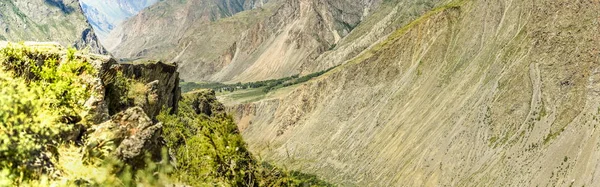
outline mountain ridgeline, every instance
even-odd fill
[[[329,68],[337,64],[319,65],[313,64],[319,55],[335,46],[343,37],[347,35],[380,4],[380,1],[358,1],[350,0],[328,1],[306,0],[278,1],[257,1],[189,0],[187,1],[166,1],[158,3],[125,22],[111,33],[108,39],[113,45],[108,47],[116,57],[128,59],[167,59],[180,62],[180,71],[184,80],[193,81],[248,82],[280,78],[302,73],[308,73]]]
[[[109,32],[113,29],[123,21],[132,16],[133,16],[145,8],[159,1],[157,0],[101,0],[103,1],[95,0],[80,0],[81,6],[89,22],[92,26],[96,32],[101,42],[105,39]]]
[[[79,1],[69,0],[30,0],[26,1],[20,0],[2,0],[0,3],[0,41],[5,40],[17,42],[24,41],[53,42],[57,42],[64,46],[73,46],[82,49],[86,48],[91,52],[102,54],[106,54],[107,52],[98,40],[93,29],[88,23],[79,5]]]
[[[119,59],[167,59],[180,62],[181,77],[186,81],[209,83],[188,85],[212,86],[228,93],[219,93],[219,99],[226,102],[252,152],[274,163],[321,176],[330,181],[345,186],[594,186],[596,179],[599,134],[594,130],[598,124],[598,62],[599,26],[597,19],[600,4],[593,1],[544,0],[540,1],[424,0],[353,1],[275,0],[249,6],[237,13],[223,7],[232,1],[189,0],[184,3],[177,1],[165,1],[149,8],[126,22],[108,37],[115,45],[109,47]],[[333,69],[306,82],[264,91],[270,83],[287,84],[297,75],[301,76],[329,69]],[[212,4],[192,9],[201,11],[189,11],[186,7]]]

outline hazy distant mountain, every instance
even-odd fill
[[[93,26],[101,40],[117,25],[126,19],[136,14],[140,11],[149,6],[159,1],[160,0],[81,0],[81,5],[91,25]]]

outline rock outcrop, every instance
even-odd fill
[[[111,120],[105,122],[94,127],[93,132],[90,136],[90,140],[87,145],[91,150],[97,146],[101,146],[99,142],[110,142],[114,147],[110,148],[115,157],[125,162],[134,168],[142,168],[145,164],[146,154],[150,154],[151,158],[157,161],[161,159],[161,152],[164,145],[164,141],[161,137],[162,129],[162,124],[153,122],[140,107],[132,107],[111,117]]]
[[[145,165],[146,154],[150,154],[154,160],[160,159],[164,142],[161,137],[162,131],[162,124],[155,119],[162,109],[170,109],[175,113],[180,98],[179,81],[176,65],[171,65],[160,62],[149,62],[142,64],[118,64],[112,57],[78,52],[73,54],[73,58],[89,64],[94,68],[94,74],[81,74],[83,81],[89,88],[90,96],[84,104],[84,111],[78,116],[65,116],[63,122],[74,126],[71,130],[61,135],[62,141],[71,141],[85,145],[91,154],[111,154],[136,168],[141,168]],[[24,44],[35,54],[25,51],[26,55],[30,55],[40,62],[44,62],[50,58],[55,58],[59,59],[66,58],[66,49],[57,43],[42,43],[28,42]],[[128,102],[128,97],[123,98],[127,101],[113,100],[113,95],[134,97],[132,96],[143,98],[143,102]],[[0,49],[16,44],[0,43]],[[122,89],[115,89],[117,82],[126,84],[119,85]],[[111,111],[111,107],[116,105],[118,110]],[[136,85],[141,85],[141,90],[135,90]],[[109,150],[109,153],[97,150]]]
[[[191,99],[192,107],[194,110],[196,114],[204,114],[208,116],[210,116],[221,113],[225,113],[225,108],[223,104],[218,101],[214,90],[201,90],[196,92],[188,94],[188,97],[192,98]]]
[[[97,97],[91,98],[98,107],[92,107],[98,109],[93,114],[103,119],[107,116],[111,116],[109,120],[105,121],[91,131],[90,139],[94,140],[88,147],[95,149],[99,141],[110,141],[114,148],[114,155],[135,168],[144,167],[146,154],[150,154],[154,160],[158,161],[162,157],[161,152],[165,142],[161,139],[162,125],[156,121],[156,116],[164,109],[170,109],[172,114],[176,112],[181,95],[179,85],[179,80],[176,65],[172,65],[161,62],[150,62],[142,64],[117,64],[111,59],[104,64],[101,70],[105,89],[99,89],[106,97]],[[117,89],[115,84],[120,81],[116,79],[126,79],[130,83],[126,89]],[[123,102],[119,99],[110,100],[121,97],[130,97],[133,92],[136,98],[126,98],[135,100],[135,102]],[[116,95],[120,97],[110,97]]]

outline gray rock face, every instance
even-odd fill
[[[162,129],[162,124],[153,122],[140,107],[132,107],[127,110],[112,116],[110,120],[93,127],[93,131],[90,135],[86,145],[89,150],[104,150],[104,152],[94,154],[110,154],[130,165],[135,168],[140,168],[144,166],[147,153],[154,160],[159,160],[161,155],[161,150],[164,143],[161,137]]]
[[[210,116],[214,114],[220,113],[224,113],[225,109],[224,105],[217,100],[216,95],[214,90],[202,90],[190,96],[192,100],[192,106],[197,114],[204,114]]]
[[[139,64],[120,64],[125,75],[134,79],[139,80],[146,84],[147,91],[146,94],[146,102],[140,105],[153,120],[157,114],[159,114],[163,107],[170,108],[172,112],[176,112],[178,107],[178,102],[181,96],[181,91],[179,85],[180,79],[177,70],[177,65],[160,62],[155,63]]]
[[[154,124],[152,121],[140,107],[133,107],[126,111],[113,116],[112,123],[118,127],[114,129],[113,133],[115,133],[115,141],[120,142],[117,147],[114,153],[116,157],[135,167],[142,167],[145,163],[144,161],[146,153],[149,153],[153,159],[160,159],[160,155],[163,142],[161,137],[162,127],[161,123]]]
[[[83,127],[80,131],[89,133],[86,145],[88,152],[95,154],[112,155],[135,168],[144,168],[146,155],[150,155],[153,160],[157,161],[161,159],[161,153],[164,143],[161,136],[162,132],[162,123],[156,123],[154,119],[163,108],[170,108],[176,111],[180,96],[178,75],[176,65],[171,65],[160,62],[143,64],[119,64],[112,58],[105,56],[90,56],[89,60],[93,67],[97,70],[97,74],[86,80],[92,85],[93,95],[86,101],[85,106],[89,109],[85,117],[94,124],[99,124],[88,127]],[[117,74],[121,74],[130,79],[141,83],[145,90],[141,102],[123,106],[121,110],[112,115],[109,110],[109,106],[118,101],[111,100],[107,95],[115,94],[110,92],[121,91],[128,92],[128,90],[120,90],[110,89],[116,80]],[[128,93],[118,93],[118,95],[125,95]]]

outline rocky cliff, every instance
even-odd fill
[[[93,30],[86,20],[86,19],[77,0],[40,0],[24,1],[4,0],[0,2],[0,40],[4,40],[16,42],[23,41],[30,41],[47,42],[49,41],[58,42],[64,46],[72,46],[80,48],[78,49],[88,48],[91,52],[103,54],[107,52],[98,41]]]
[[[1,175],[3,185],[21,185],[31,179],[39,179],[43,174],[51,178],[64,177],[75,170],[84,170],[88,167],[79,164],[86,156],[87,162],[112,156],[135,169],[145,168],[147,155],[156,161],[163,158],[161,154],[164,144],[162,137],[162,124],[155,119],[158,113],[153,110],[170,109],[172,113],[176,112],[179,95],[177,78],[176,67],[159,63],[143,65],[121,65],[108,56],[96,55],[65,48],[56,43],[39,43],[29,42],[24,45],[11,43],[0,44],[0,72],[3,96],[0,100],[3,119],[0,127],[4,144],[0,150],[0,166],[4,171]],[[81,180],[89,182],[103,182],[88,180],[96,176],[90,176],[80,179],[72,175],[62,180]],[[72,152],[76,156],[58,151],[59,146]],[[62,156],[76,159],[65,161]],[[36,185],[32,186],[43,186],[50,185],[41,183]],[[74,152],[71,148],[79,150]]]
[[[600,6],[597,1],[495,1],[467,0],[440,3],[433,1],[411,3],[400,1],[382,5],[381,12],[373,13],[373,18],[354,30],[358,35],[352,33],[333,50],[319,57],[316,64],[344,62],[341,66],[322,76],[297,87],[280,91],[258,102],[233,106],[232,110],[237,111],[241,129],[252,150],[280,164],[324,176],[342,185],[361,186],[595,186],[597,179],[600,134],[595,131],[599,123],[598,116],[598,45],[600,41],[597,16]],[[391,30],[391,34],[379,40],[374,36],[383,35]]]
[[[225,113],[224,106],[216,100],[215,91],[201,91],[181,97],[176,65],[160,62],[137,61],[129,64],[119,64],[110,57],[65,48],[56,43],[40,43],[30,42],[20,44],[1,42],[0,48],[0,139],[3,143],[0,148],[0,186],[176,186],[331,186],[317,177],[296,172],[288,172],[256,159],[248,150],[231,116]]]

